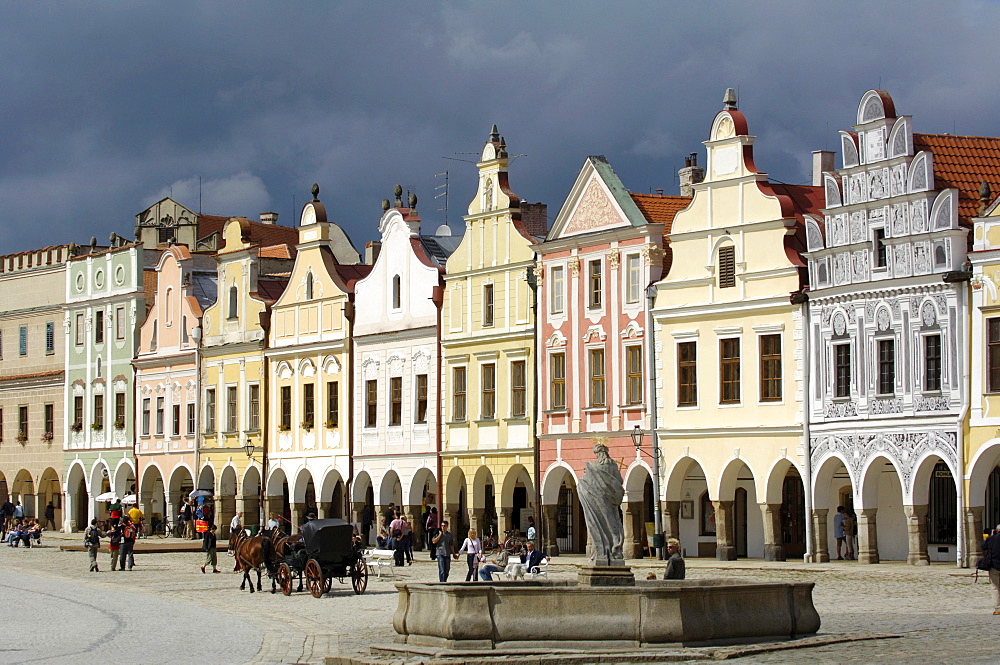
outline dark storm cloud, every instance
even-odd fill
[[[436,172],[450,170],[452,223],[460,219],[475,188],[474,165],[460,160],[474,160],[492,123],[498,123],[512,154],[526,154],[512,164],[511,184],[524,199],[546,201],[554,217],[586,154],[605,154],[631,190],[677,192],[674,174],[688,152],[699,151],[726,87],[739,87],[741,109],[748,115],[758,166],[785,182],[804,182],[809,176],[809,151],[835,147],[838,129],[849,127],[863,91],[881,84],[894,96],[899,113],[914,115],[916,131],[1000,134],[994,115],[998,93],[990,31],[1000,14],[994,3],[863,3],[739,2],[679,3],[426,3],[235,2],[229,3],[4,3],[0,43],[0,253],[132,231],[134,214],[168,193],[190,207],[198,207],[199,176],[204,212],[253,216],[271,208],[289,225],[315,180],[328,209],[359,245],[374,237],[381,203],[397,182],[417,192],[428,227],[444,218],[433,198]]]

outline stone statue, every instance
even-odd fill
[[[620,507],[624,494],[623,482],[618,466],[609,456],[607,447],[599,443],[592,448],[596,456],[596,461],[587,463],[585,473],[579,484],[578,491],[592,548],[589,553],[591,566],[625,566],[623,550],[624,529],[620,513]]]

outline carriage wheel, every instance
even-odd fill
[[[315,559],[311,559],[307,561],[304,571],[307,586],[311,594],[316,598],[320,598],[324,593],[324,579],[321,567]]]
[[[328,577],[324,579],[323,590],[324,594],[330,592],[332,585],[333,578]]]
[[[282,562],[278,568],[277,575],[278,583],[284,595],[290,596],[292,592],[292,578],[291,571],[287,563]]]
[[[358,595],[363,594],[367,588],[368,578],[368,571],[367,566],[363,558],[358,558],[355,562],[352,568],[351,575],[354,592]]]

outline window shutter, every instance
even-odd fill
[[[720,288],[729,288],[735,286],[735,248],[732,246],[724,246],[719,249],[718,284]]]

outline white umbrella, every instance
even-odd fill
[[[136,504],[136,496],[132,494],[122,497],[121,502],[124,504]]]
[[[95,500],[99,502],[113,502],[118,496],[113,492],[105,492],[95,497]]]

